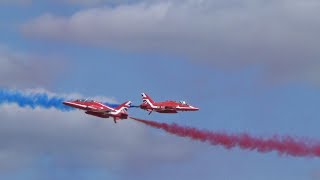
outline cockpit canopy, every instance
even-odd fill
[[[96,102],[94,100],[86,99],[79,99],[75,100],[75,102]]]
[[[188,105],[186,102],[187,101],[181,101],[183,100],[179,101],[181,103],[179,104]]]

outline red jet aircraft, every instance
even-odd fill
[[[173,101],[155,102],[146,94],[144,93],[140,94],[142,95],[143,102],[140,106],[140,108],[144,110],[149,111],[149,115],[154,111],[158,112],[159,113],[176,113],[179,111],[198,111],[199,109],[199,108],[192,106],[188,104],[184,101],[178,101],[180,102]]]
[[[102,103],[92,100],[77,100],[73,101],[66,101],[62,104],[83,110],[85,110],[85,113],[91,115],[103,118],[106,118],[113,117],[115,123],[117,122],[115,121],[122,119],[126,119],[128,118],[128,114],[127,111],[131,104],[131,101],[128,101],[115,108],[112,108]]]

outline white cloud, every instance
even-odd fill
[[[149,168],[166,163],[178,162],[183,160],[191,154],[193,150],[187,142],[171,136],[163,136],[152,133],[144,126],[130,120],[123,120],[116,124],[110,119],[105,119],[97,118],[86,115],[82,112],[76,111],[65,113],[52,109],[48,110],[37,108],[34,110],[27,108],[20,108],[12,104],[0,106],[0,115],[1,113],[0,128],[1,134],[0,139],[1,143],[0,148],[0,171],[5,172],[9,171],[13,172],[22,168],[33,167],[33,162],[38,158],[49,155],[52,160],[53,166],[61,168],[107,168],[115,172],[127,173],[143,172]]]
[[[114,7],[90,8],[86,10],[82,10],[69,17],[61,17],[50,14],[45,14],[26,23],[22,26],[23,33],[32,37],[66,40],[130,51],[164,53],[178,55],[197,62],[209,63],[218,68],[236,68],[253,65],[262,65],[265,69],[267,78],[271,80],[292,79],[319,81],[320,57],[319,45],[320,40],[318,34],[320,30],[319,12],[320,2],[313,0],[300,1],[296,0],[265,1],[237,0],[230,2],[219,0],[212,1],[206,0],[191,0],[185,1],[173,0],[171,1],[155,1],[151,3],[142,2],[129,4],[121,4]]]

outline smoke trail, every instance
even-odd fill
[[[55,108],[62,111],[69,111],[74,109],[61,103],[67,100],[65,97],[54,96],[50,96],[46,93],[27,93],[15,90],[10,90],[0,89],[0,104],[9,103],[15,103],[21,107],[29,107],[33,108],[40,107],[48,109],[49,108]],[[105,103],[106,105],[113,106],[113,107],[118,105],[117,104],[113,104]]]
[[[185,127],[174,124],[159,123],[157,122],[144,120],[131,117],[132,119],[145,124],[152,127],[156,128],[161,129],[169,133],[182,137],[187,137],[196,140],[204,142],[208,142],[213,145],[220,145],[228,149],[238,147],[242,149],[253,150],[263,153],[274,151],[277,151],[280,155],[284,154],[294,156],[315,156],[320,157],[320,143],[307,143],[301,140],[300,141],[288,136],[284,137],[277,137],[267,138],[253,137],[245,133],[241,134],[231,134],[212,132],[204,130],[199,130],[195,128],[189,127]]]

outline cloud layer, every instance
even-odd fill
[[[120,122],[115,126],[111,120],[91,117],[80,112],[76,111],[65,113],[52,109],[48,110],[37,108],[33,110],[29,108],[20,108],[15,105],[0,105],[0,112],[1,116],[0,125],[1,136],[0,157],[1,163],[0,168],[0,172],[15,172],[22,168],[29,168],[34,166],[34,162],[44,157],[50,159],[50,165],[57,168],[69,168],[73,169],[82,168],[104,168],[123,175],[127,173],[140,173],[151,167],[165,163],[180,162],[187,156],[193,151],[185,141],[178,141],[174,138],[166,136],[160,136],[152,133],[142,126],[130,120]]]
[[[29,53],[18,52],[11,49],[5,46],[0,44],[0,85],[7,87],[35,87],[39,86],[46,87],[54,80],[54,77],[64,68],[57,68],[58,62],[51,58],[52,57],[31,54]]]
[[[320,65],[319,37],[320,23],[317,19],[319,15],[320,2],[313,0],[302,1],[294,0],[266,1],[236,0],[231,3],[220,0],[212,1],[207,0],[197,1],[185,1],[173,0],[171,1],[154,1],[150,3],[141,2],[129,4],[120,4],[113,8],[109,7],[91,8],[77,12],[68,17],[61,17],[50,14],[45,14],[27,22],[22,27],[22,32],[28,36],[49,39],[57,39],[78,42],[129,51],[152,52],[177,55],[193,61],[212,64],[214,67],[230,69],[252,66],[261,66],[270,80],[293,79],[319,81],[318,72]]]

